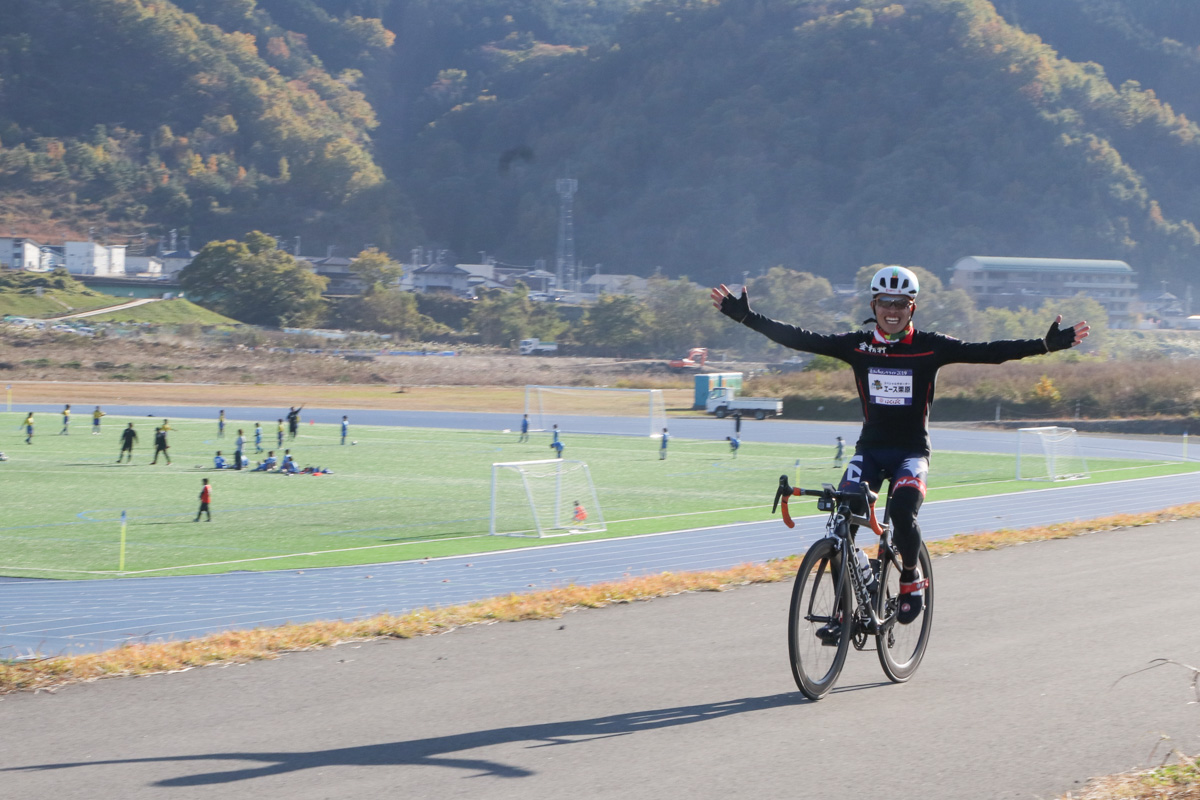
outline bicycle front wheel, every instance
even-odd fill
[[[805,696],[816,702],[831,690],[844,664],[852,636],[853,621],[852,588],[848,579],[843,575],[840,541],[824,538],[813,544],[803,559],[794,583],[789,616],[789,650],[793,674],[798,687]]]
[[[929,585],[923,589],[923,604],[921,614],[909,624],[903,625],[895,620],[898,606],[900,565],[898,555],[894,554],[881,565],[876,611],[883,622],[881,633],[877,637],[877,647],[880,663],[886,675],[891,681],[899,683],[907,681],[919,666],[927,647],[931,632],[933,604],[935,596],[930,557],[923,541],[919,553],[920,576],[929,579]]]

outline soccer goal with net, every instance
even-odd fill
[[[1068,427],[1047,426],[1018,429],[1016,476],[1018,480],[1054,481],[1087,478],[1088,474],[1086,461],[1082,453],[1077,431]]]
[[[525,391],[525,413],[529,416],[531,430],[550,430],[555,423],[561,432],[660,436],[663,428],[667,426],[665,406],[662,391],[658,389],[631,389],[600,387],[574,387],[527,385]]]
[[[492,468],[492,484],[489,532],[493,535],[543,537],[606,531],[606,527],[587,464],[583,460],[549,459],[533,461],[493,463]]]

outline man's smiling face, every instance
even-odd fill
[[[872,302],[871,307],[880,330],[887,335],[894,335],[906,329],[910,322],[916,305],[909,297],[900,295],[879,295]]]

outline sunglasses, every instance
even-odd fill
[[[882,297],[876,299],[875,302],[879,307],[894,309],[903,309],[911,307],[913,303],[909,298],[888,298]]]

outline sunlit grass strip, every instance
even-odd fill
[[[1125,773],[1093,779],[1081,791],[1066,794],[1060,800],[1200,800],[1200,758],[1181,758],[1179,764],[1164,766],[1150,770]]]
[[[570,611],[652,599],[689,592],[718,591],[749,584],[778,582],[792,578],[798,566],[799,555],[758,564],[747,564],[721,571],[672,573],[635,577],[588,586],[572,586],[504,596],[451,607],[419,610],[400,615],[381,615],[358,621],[324,621],[242,631],[231,631],[179,642],[133,644],[100,653],[55,657],[31,661],[0,661],[0,694],[26,690],[43,690],[106,677],[131,676],[183,670],[201,666],[240,663],[275,658],[282,654],[328,647],[347,642],[387,638],[405,639],[448,632],[468,625],[558,618]],[[933,555],[995,549],[1032,541],[1065,538],[1090,533],[1200,517],[1200,502],[1153,512],[1125,515],[1029,529],[958,536],[928,544]]]

